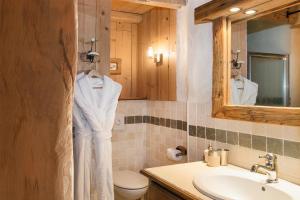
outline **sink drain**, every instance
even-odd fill
[[[261,189],[262,191],[266,191],[266,189],[263,185]]]

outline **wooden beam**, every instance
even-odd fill
[[[97,24],[96,28],[97,46],[97,51],[99,52],[100,56],[100,60],[98,64],[97,65],[97,70],[102,74],[108,75],[109,73],[110,59],[110,32],[111,12],[111,1],[109,0],[97,0],[96,9],[97,10],[96,14]]]
[[[135,3],[148,5],[158,7],[168,8],[173,9],[177,9],[181,8],[181,7],[186,5],[186,0],[121,0],[124,1]]]
[[[129,13],[116,11],[112,11],[111,14],[111,19],[117,21],[122,22],[133,23],[137,24],[141,22],[142,20],[142,15]]]
[[[272,0],[263,4],[259,4],[253,7],[252,9],[256,10],[258,12],[254,15],[250,16],[245,15],[244,12],[240,12],[236,14],[232,15],[228,17],[231,21],[235,22],[245,20],[245,19],[249,20],[255,18],[261,17],[272,13],[277,12],[283,9],[287,9],[286,8],[298,5],[300,5],[300,1],[298,0]]]
[[[255,9],[257,12],[256,16],[261,13],[277,8],[277,7],[288,6],[298,2],[299,4],[299,0],[214,0],[196,8],[194,15],[196,24],[205,23],[210,22],[221,17],[229,17],[231,21],[236,21],[247,18],[248,16],[243,13],[248,9]],[[230,12],[230,8],[238,7],[242,10],[239,12],[234,14]]]
[[[0,52],[0,111],[0,193],[1,199],[19,200],[23,199],[38,200],[73,200],[73,156],[72,133],[72,112],[73,86],[76,73],[77,61],[77,8],[76,1],[72,0],[14,1],[4,0],[0,4],[1,15],[0,20],[0,41],[1,45]]]

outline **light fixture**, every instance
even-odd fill
[[[250,15],[252,15],[256,13],[258,11],[251,9],[249,11],[248,9],[245,13],[245,14]]]
[[[153,47],[149,47],[147,51],[147,56],[150,58],[154,58],[154,52]]]
[[[230,10],[230,12],[235,13],[239,12],[241,9],[238,7],[232,7]]]
[[[153,47],[149,47],[147,51],[147,54],[148,58],[154,59],[154,63],[158,64],[156,65],[160,65],[163,63],[163,59],[164,53],[163,55],[162,50],[160,50],[156,52],[155,53]]]

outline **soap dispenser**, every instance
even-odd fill
[[[204,150],[204,160],[207,164],[208,160],[208,152],[213,150],[213,148],[211,144],[212,143],[210,143],[207,149]]]

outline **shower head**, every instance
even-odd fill
[[[88,51],[87,56],[86,54],[86,58],[92,63],[94,62],[96,56],[97,58],[99,55],[99,53],[94,51],[90,51],[92,50]]]

